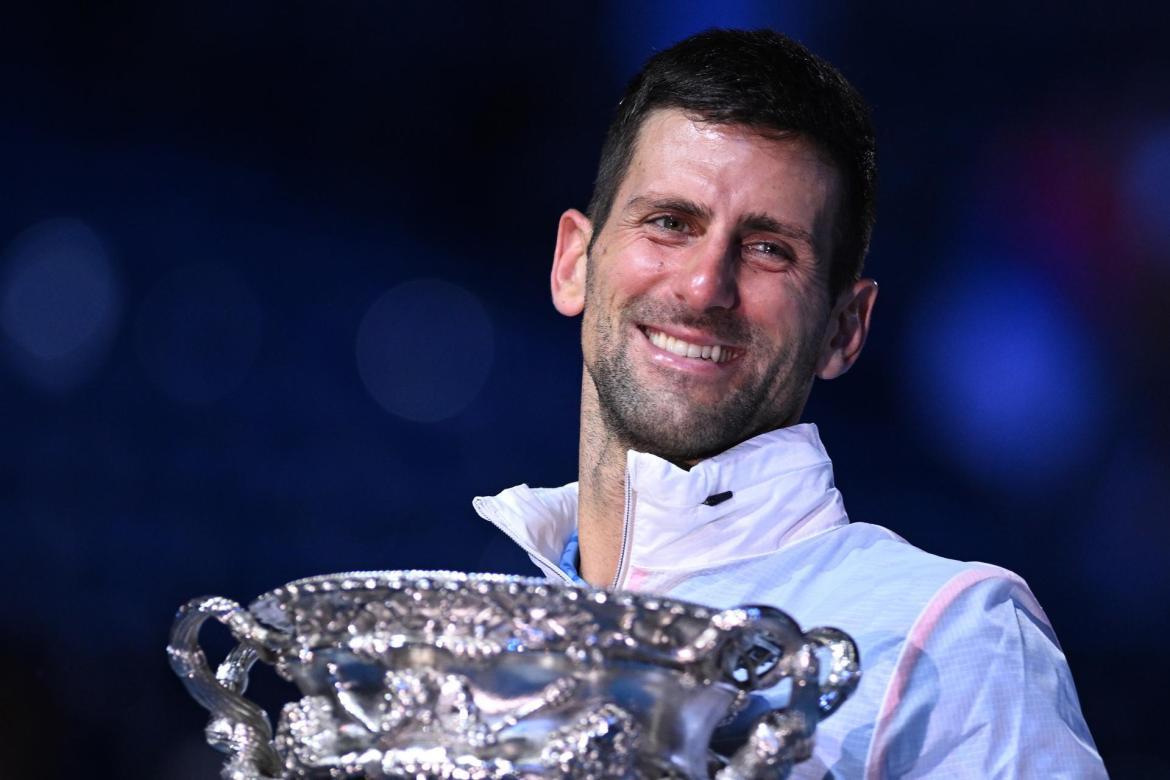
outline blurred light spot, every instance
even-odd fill
[[[1047,266],[1061,283],[1081,284],[1091,290],[1117,276],[1118,253],[1121,231],[1117,220],[1111,161],[1102,157],[1097,139],[1084,136],[1067,120],[1052,118],[1024,133],[1007,133],[1006,143],[994,144],[980,168],[981,191],[976,194],[974,209],[968,204],[965,228],[970,232],[969,240],[986,240],[988,228],[995,230],[1009,245],[1022,249],[1016,256],[1030,265]]]
[[[1127,167],[1124,191],[1129,212],[1134,216],[1138,228],[1154,250],[1161,253],[1165,262],[1170,266],[1170,122],[1147,133],[1132,150]]]
[[[616,59],[615,64],[623,80],[632,77],[650,56],[665,49],[691,35],[713,27],[747,29],[770,27],[805,43],[811,26],[809,22],[810,4],[777,3],[766,0],[725,0],[719,3],[703,2],[699,0],[647,0],[643,2],[609,2],[608,19],[606,26],[616,45],[608,47]]]
[[[106,252],[96,234],[84,223],[71,219],[53,219],[36,224],[19,235],[9,247],[0,288],[0,325],[12,348],[8,353],[15,367],[36,383],[53,390],[67,390],[89,377],[105,357],[115,330],[121,306],[121,293]]]
[[[930,439],[968,473],[1006,489],[1030,490],[1049,483],[1083,460],[1100,433],[1107,402],[1101,370],[1084,332],[1047,283],[994,258],[970,255],[956,264],[962,271],[927,290],[911,320],[906,356],[911,411]]]
[[[368,392],[387,411],[407,419],[422,422],[434,422],[451,417],[463,410],[478,394],[486,380],[492,363],[494,342],[491,320],[477,298],[467,290],[441,280],[423,279],[404,283],[383,294],[368,310],[359,327],[356,342],[357,367]]]
[[[136,322],[136,340],[139,356],[147,375],[157,387],[174,400],[196,404],[210,403],[225,397],[241,384],[254,362],[261,342],[262,313],[249,288],[234,270],[225,266],[200,264],[179,268],[162,279],[144,300]]]
[[[971,189],[953,202],[960,219],[951,232],[956,246],[1009,249],[1013,257],[1054,283],[1079,315],[1092,322],[1107,323],[1130,305],[1138,262],[1130,250],[1129,235],[1135,231],[1124,224],[1116,183],[1117,153],[1100,140],[1100,128],[1087,127],[1063,114],[1042,113],[995,130],[977,153]]]

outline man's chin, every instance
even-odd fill
[[[720,393],[710,386],[698,387],[675,376],[664,377],[656,371],[642,376],[625,362],[617,365],[597,365],[596,371],[587,369],[597,391],[599,410],[607,428],[628,448],[653,454],[680,465],[695,462],[719,453],[748,437],[743,433],[750,429],[759,404],[747,401],[744,394],[731,391]]]
[[[678,464],[692,464],[730,448],[743,439],[739,435],[738,426],[729,426],[727,417],[711,414],[711,407],[707,407],[702,414],[670,413],[650,416],[639,415],[637,419],[626,419],[623,424],[630,448],[649,453]]]

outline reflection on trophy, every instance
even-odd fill
[[[260,597],[247,608],[219,596],[194,599],[179,610],[168,651],[172,665],[194,698],[211,712],[207,741],[229,755],[222,776],[231,780],[282,778],[451,778],[465,780],[534,780],[538,778],[713,778],[724,780],[785,777],[793,764],[810,756],[816,724],[834,711],[856,686],[860,674],[856,646],[845,633],[826,627],[804,632],[782,611],[757,605],[721,610],[650,596],[580,588],[512,576],[439,572],[359,572],[298,580]],[[751,727],[745,744],[726,757],[708,748],[715,730],[740,712],[750,693],[775,687],[788,690],[786,707],[763,714]],[[304,697],[283,707],[274,736],[266,712],[243,696],[249,670],[257,660],[272,664],[280,676],[297,684]],[[213,676],[198,643],[198,630],[209,617],[225,624],[238,642]]]

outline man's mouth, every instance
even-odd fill
[[[679,338],[671,336],[647,326],[642,326],[642,330],[653,345],[661,349],[683,357],[708,360],[714,363],[725,363],[739,356],[739,351],[727,346],[718,344],[710,344],[706,345],[685,341]]]

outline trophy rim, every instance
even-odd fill
[[[808,639],[792,617],[774,607],[751,605],[722,609],[654,594],[609,590],[518,575],[411,569],[354,571],[317,575],[292,581],[255,599],[246,611],[269,630],[268,652],[285,661],[310,662],[319,650],[343,646],[360,657],[385,659],[410,648],[439,650],[473,664],[487,664],[500,655],[552,654],[564,656],[576,664],[597,668],[629,663],[673,670],[694,683],[725,685],[740,691],[764,690],[785,675],[782,659],[790,650],[807,644]]]
[[[337,642],[337,628],[321,630],[320,622],[303,605],[319,600],[352,599],[354,604],[377,603],[379,592],[399,598],[424,596],[418,605],[425,614],[427,602],[447,594],[481,600],[506,624],[518,601],[537,602],[552,613],[592,623],[592,631],[637,614],[643,617],[638,622],[661,627],[654,639],[640,638],[629,652],[657,665],[663,662],[663,654],[672,654],[698,639],[705,629],[729,638],[733,632],[730,626],[715,630],[714,624],[730,611],[652,594],[617,591],[512,574],[462,572],[447,570],[406,569],[349,571],[300,578],[273,589],[253,600],[246,610],[262,624],[289,638],[285,649],[327,647]],[[583,645],[592,652],[621,653],[621,648],[599,647],[600,640],[583,642],[569,635],[546,634],[532,645],[525,639],[521,651],[578,652]],[[394,644],[454,648],[450,636],[416,628],[395,630]],[[492,655],[501,650],[484,637],[468,637],[464,650]],[[612,624],[603,633],[629,644],[630,625],[615,632]],[[710,660],[694,656],[682,665],[696,669],[710,665]],[[722,676],[708,672],[700,675],[708,679]],[[524,629],[513,627],[513,635]],[[375,602],[365,602],[372,595]]]
[[[702,604],[653,594],[609,590],[585,584],[552,581],[539,577],[499,573],[416,569],[389,569],[385,570],[354,570],[303,577],[269,590],[251,601],[247,609],[264,622],[282,629],[288,624],[282,607],[286,599],[305,594],[426,586],[431,589],[459,590],[479,586],[515,588],[537,596],[543,591],[557,591],[587,603],[604,604],[611,603],[616,606],[654,611],[665,610],[697,620],[708,620],[722,611]]]

